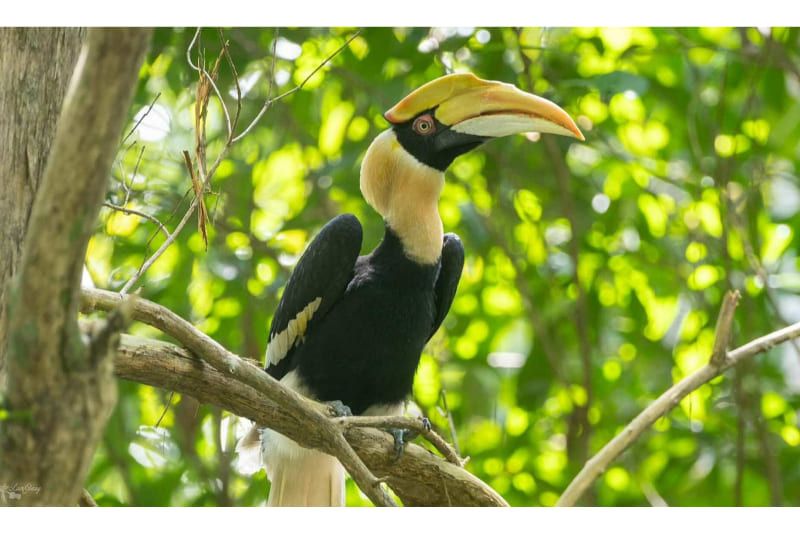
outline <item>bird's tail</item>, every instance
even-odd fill
[[[344,470],[336,459],[328,455],[317,452],[311,452],[294,461],[281,461],[274,465],[270,476],[271,486],[267,506],[344,506]]]
[[[290,439],[272,430],[254,428],[253,432],[260,432],[261,450],[261,458],[271,484],[267,506],[343,506],[345,502],[345,472],[338,460],[327,454],[303,448]],[[253,437],[249,436],[242,440],[254,441]]]

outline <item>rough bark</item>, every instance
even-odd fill
[[[7,296],[6,355],[7,389],[5,398],[7,417],[0,426],[0,486],[30,485],[39,489],[4,503],[28,505],[75,505],[81,494],[84,477],[116,397],[110,342],[88,343],[80,335],[77,322],[81,272],[87,244],[104,195],[109,174],[151,32],[140,29],[89,29],[67,90],[55,136],[33,204],[18,269]],[[22,122],[14,127],[29,128]],[[107,331],[100,337],[108,340]]]
[[[327,444],[317,422],[295,411],[286,409],[269,399],[263,392],[244,384],[228,373],[222,373],[184,348],[163,342],[123,335],[115,361],[115,373],[121,378],[190,395],[201,402],[218,406],[235,414],[280,431],[305,446],[325,450]],[[394,461],[393,440],[386,432],[374,429],[353,427],[346,432],[347,440],[373,473],[384,479],[406,505],[445,506],[506,506],[506,502],[490,487],[462,468],[448,462],[418,445],[409,444],[400,460]]]
[[[23,244],[34,197],[38,189],[55,131],[60,110],[85,31],[73,28],[49,29],[21,28],[0,28],[0,392],[4,387],[5,337],[5,305],[10,281],[20,263]]]

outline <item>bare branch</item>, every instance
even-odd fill
[[[197,207],[198,197],[195,196],[192,203],[177,226],[170,234],[165,241],[143,264],[138,270],[136,274],[128,280],[121,290],[119,294],[123,296],[127,294],[133,286],[152,265],[177,238],[183,228],[191,217]]]
[[[119,146],[123,146],[130,137],[138,128],[146,117],[150,114],[155,104],[161,95],[159,91],[151,102],[147,109],[137,121],[131,129],[126,135],[121,142]]]
[[[105,357],[116,349],[119,339],[119,334],[130,325],[133,303],[135,296],[128,296],[121,300],[115,309],[108,313],[105,320],[97,320],[92,322],[88,342],[90,355],[95,361]]]
[[[134,305],[134,318],[164,331],[175,338],[220,372],[226,372],[243,383],[267,394],[269,399],[296,413],[302,413],[318,426],[318,431],[327,437],[328,448],[324,450],[337,458],[359,484],[362,491],[377,505],[393,505],[393,502],[380,486],[377,479],[366,468],[344,438],[341,431],[326,416],[327,408],[281,385],[264,371],[229,352],[215,341],[195,328],[189,323],[162,306],[138,298]],[[84,304],[91,303],[90,309],[95,307],[106,309],[118,302],[121,296],[113,292],[87,289],[84,293]],[[87,300],[87,295],[94,297]]]
[[[440,396],[442,404],[442,411],[448,422],[448,426],[454,450],[457,456],[461,455],[456,429],[452,414],[447,401],[447,393],[445,388],[442,388],[440,392]]]
[[[131,175],[131,186],[126,184],[124,175],[122,176],[122,180],[124,188],[126,193],[123,203],[126,206],[130,198],[133,182],[137,173],[146,147],[142,146],[136,161],[133,171]]]
[[[198,66],[194,64],[191,58],[191,53],[197,41],[201,31],[201,27],[198,27],[194,35],[192,40],[191,40],[186,52],[186,58],[187,62],[194,71],[199,71]]]
[[[740,300],[740,293],[737,291],[728,291],[725,296],[720,310],[716,326],[715,335],[715,340],[710,361],[711,365],[718,366],[724,363],[727,353],[727,349],[731,340],[733,322],[735,310]]]
[[[257,115],[245,129],[242,133],[233,138],[232,142],[235,143],[247,134],[258,122],[261,118],[272,105],[274,103],[302,89],[306,84],[314,75],[331,61],[353,41],[362,31],[358,30],[346,40],[344,44],[331,54],[322,62],[307,76],[299,84],[283,93],[273,98],[268,97]],[[275,47],[273,45],[273,72],[274,68]],[[272,81],[270,81],[270,93],[272,86]]]
[[[418,419],[401,416],[356,416],[354,417],[345,417],[336,419],[340,424],[346,428],[359,427],[370,427],[380,429],[406,429],[418,433],[431,443],[449,462],[458,466],[463,466],[464,462],[447,442],[431,428]]]
[[[230,54],[229,46],[229,42],[224,39],[224,34],[220,28],[219,33],[220,39],[222,43],[224,55],[231,70],[234,80],[234,86],[236,90],[236,111],[232,120],[232,132],[236,129],[240,115],[242,106],[242,94],[238,72]]]
[[[195,398],[201,402],[218,406],[239,416],[250,419],[262,426],[270,427],[284,434],[304,446],[327,450],[322,443],[323,437],[316,423],[301,414],[273,402],[260,390],[245,386],[229,373],[218,371],[185,349],[163,342],[124,335],[114,366],[118,377],[178,392]],[[489,487],[463,469],[451,464],[418,445],[408,444],[401,458],[395,462],[393,458],[393,440],[386,432],[372,428],[353,427],[346,432],[346,438],[372,472],[388,483],[406,505],[424,505],[441,506],[448,505],[448,494],[452,505],[467,506],[506,506],[505,502]],[[323,412],[327,407],[318,405]]]
[[[86,489],[83,489],[81,495],[79,499],[78,505],[81,507],[96,507],[98,506],[96,502],[91,495]]]
[[[181,220],[166,240],[150,257],[146,259],[137,271],[124,285],[120,291],[122,295],[126,295],[159,257],[171,246],[196,210],[202,205],[200,216],[203,221],[208,220],[202,198],[210,181],[222,161],[229,151],[232,145],[248,133],[273,103],[303,88],[308,81],[346,47],[361,32],[356,32],[340,47],[315,68],[299,85],[274,98],[268,98],[258,115],[242,133],[234,137],[230,116],[221,95],[213,81],[221,59],[227,54],[227,44],[223,42],[223,49],[210,75],[201,65],[195,65],[191,59],[191,53],[200,35],[200,28],[198,28],[187,50],[187,60],[192,68],[201,74],[201,84],[208,81],[219,98],[225,114],[228,127],[228,135],[224,145],[210,167],[206,170],[205,151],[205,121],[198,120],[196,124],[196,149],[198,172],[198,179],[202,183],[201,194],[197,194],[197,189],[194,178],[192,181],[196,196]],[[198,117],[205,112],[208,100],[204,91],[198,90],[198,102],[196,102]],[[202,231],[202,221],[197,222]],[[240,97],[236,105],[240,105]],[[236,118],[238,122],[238,108]]]
[[[184,150],[183,152],[184,162],[189,173],[197,204],[199,209],[198,216],[198,229],[203,239],[206,251],[208,248],[208,239],[206,227],[206,223],[208,217],[204,201],[204,191],[203,186],[195,175],[191,158],[188,151]]]
[[[197,356],[169,344],[123,336],[122,347],[116,361],[116,372],[121,377],[191,395],[204,402],[212,403],[280,432],[303,446],[314,448],[337,457],[358,483],[373,502],[387,505],[392,502],[383,499],[378,476],[387,478],[387,482],[406,504],[444,505],[448,501],[441,492],[444,485],[453,502],[459,505],[507,505],[494,491],[466,471],[439,458],[423,448],[410,444],[399,461],[393,461],[393,440],[385,432],[364,428],[351,427],[345,431],[341,423],[328,417],[328,407],[308,399],[285,387],[273,379],[260,368],[232,354],[169,310],[143,299],[136,299],[132,317],[157,328],[179,341]],[[120,298],[117,293],[86,288],[83,292],[83,310],[88,311],[111,308]],[[372,472],[361,477],[359,463]]]
[[[163,234],[169,239],[170,234],[166,227],[154,216],[140,211],[121,206],[116,205],[109,202],[103,202],[103,206],[126,214],[138,216],[154,223]]]
[[[787,327],[758,338],[730,352],[721,364],[715,365],[710,363],[672,386],[638,415],[616,436],[585,464],[583,468],[570,484],[557,502],[557,506],[572,506],[610,464],[626,449],[642,435],[654,422],[674,408],[684,397],[729,369],[759,354],[766,352],[777,345],[800,337],[800,321]]]

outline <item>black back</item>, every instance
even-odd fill
[[[362,243],[362,228],[356,217],[350,214],[343,214],[329,221],[312,241],[295,267],[283,294],[272,321],[269,337],[271,342],[278,333],[285,330],[290,322],[310,303],[317,298],[321,298],[320,305],[308,324],[309,329],[323,318],[341,297],[354,274],[354,268]],[[289,345],[287,353],[279,354],[278,360],[266,361],[266,370],[274,378],[281,379],[292,365],[290,355],[294,347]]]
[[[371,254],[357,258],[351,270],[346,287],[335,301],[323,299],[323,306],[310,322],[304,340],[291,348],[283,359],[274,367],[266,368],[271,375],[280,378],[295,369],[310,393],[321,401],[340,400],[357,415],[373,405],[399,403],[410,394],[416,369],[424,346],[442,322],[452,302],[463,265],[463,248],[457,236],[447,235],[444,241],[442,260],[432,265],[423,265],[407,257],[398,236],[388,226],[383,240]],[[337,278],[344,271],[341,262],[334,269],[316,241],[323,237],[320,233],[301,260],[302,272],[295,271],[289,284],[302,284],[304,279]],[[305,300],[290,304],[281,302],[279,309],[301,309],[321,292],[310,293],[305,289]],[[290,294],[288,286],[283,299],[299,297],[300,289],[294,289]],[[284,310],[281,323],[288,324],[287,315]],[[282,331],[273,322],[273,333]],[[332,270],[338,271],[338,275],[322,274]],[[327,289],[329,295],[339,290]],[[313,248],[317,251],[306,259]]]

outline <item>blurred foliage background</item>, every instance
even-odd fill
[[[298,91],[276,102],[220,164],[206,201],[211,219],[208,250],[192,222],[139,283],[143,295],[178,312],[237,354],[262,361],[270,319],[295,261],[321,226],[338,213],[355,213],[365,227],[364,253],[380,242],[384,224],[362,199],[358,187],[359,162],[373,137],[387,126],[381,113],[412,89],[449,71],[471,71],[482,77],[506,81],[554,100],[576,117],[587,142],[532,135],[499,140],[458,159],[448,172],[440,207],[445,229],[460,234],[469,255],[451,314],[422,356],[412,399],[445,435],[450,435],[449,413],[461,453],[472,457],[467,467],[515,505],[550,506],[587,459],[668,386],[705,364],[711,351],[717,309],[728,287],[741,289],[734,346],[800,319],[797,227],[800,222],[800,182],[796,161],[800,155],[800,30],[775,28],[603,29],[367,28]],[[661,421],[601,477],[585,503],[604,505],[800,505],[800,348],[786,344],[698,390]],[[233,447],[247,423],[187,397],[123,381],[117,406],[91,470],[88,488],[101,505],[262,505],[269,486],[263,472],[253,477],[238,472]],[[120,150],[107,202],[152,214],[172,229],[188,207],[191,186],[180,151],[193,153],[196,74],[185,58],[194,30],[159,29],[144,67],[129,127],[141,122]],[[297,86],[356,29],[247,29],[224,30],[243,90],[242,125],[253,119],[267,97]],[[87,269],[95,285],[117,291],[165,238],[150,221],[105,208],[89,246]],[[221,150],[226,128],[220,104],[213,96],[208,110],[210,156]],[[197,46],[212,64],[222,46],[218,31],[208,29]],[[232,72],[223,61],[217,84],[231,109],[236,101]],[[370,505],[349,481],[348,504]],[[134,334],[159,337],[156,330],[135,324]]]

